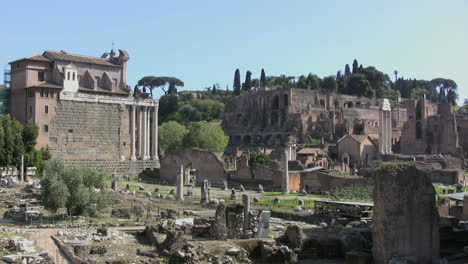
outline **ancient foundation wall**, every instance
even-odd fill
[[[281,170],[274,169],[264,166],[256,164],[251,165],[253,166],[243,166],[238,168],[238,170],[229,174],[229,185],[235,187],[241,184],[245,186],[245,187],[254,188],[258,187],[258,184],[262,184],[264,188],[269,189],[280,189],[281,186],[282,172]]]
[[[53,155],[65,160],[119,160],[123,152],[124,146],[129,149],[128,135],[123,136],[123,131],[128,131],[128,119],[124,117],[127,112],[125,108],[118,104],[110,104],[87,102],[68,101],[62,100],[57,103],[55,117],[52,119],[49,130],[50,147]],[[123,129],[124,124],[127,129]]]
[[[135,178],[143,174],[145,175],[156,176],[158,175],[158,170],[160,167],[159,161],[147,160],[138,160],[134,161],[126,160],[122,161],[118,160],[108,161],[110,160],[67,160],[66,163],[70,165],[85,167],[92,167],[100,169],[106,173],[110,175],[115,174],[115,176],[128,176],[132,178]]]
[[[194,175],[196,175],[197,184],[201,184],[204,180],[208,180],[213,186],[222,186],[227,179],[227,173],[224,162],[212,152],[198,149],[190,148],[192,149],[186,149],[169,155],[161,160],[161,169],[160,173],[161,179],[175,185],[177,176],[180,172],[180,165],[184,166],[184,169],[190,168],[195,170]]]
[[[306,187],[309,192],[320,192],[329,191],[336,188],[353,185],[364,185],[371,184],[371,180],[361,177],[354,176],[342,177],[333,176],[325,173],[317,172],[301,172],[301,186]]]

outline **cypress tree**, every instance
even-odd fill
[[[234,78],[234,82],[233,86],[234,94],[236,95],[240,95],[241,89],[240,73],[239,69],[236,69]]]
[[[265,86],[266,88],[266,77],[264,69],[262,68],[261,72],[260,83],[260,87],[264,88]]]
[[[216,86],[214,83],[212,89],[212,94],[216,94]]]
[[[359,64],[358,63],[356,59],[354,59],[352,67],[352,73],[357,73],[358,71]]]
[[[351,73],[350,68],[348,64],[346,64],[345,67],[345,76],[347,77],[351,75]]]
[[[246,74],[246,76],[243,88],[242,90],[245,91],[251,90],[252,86],[251,75],[253,74],[249,71],[247,71]]]

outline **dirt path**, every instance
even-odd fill
[[[31,240],[35,241],[35,244],[37,248],[43,251],[47,251],[49,254],[53,259],[54,260],[55,264],[66,264],[71,263],[63,257],[60,252],[58,247],[56,245],[51,236],[56,234],[60,229],[35,229],[34,232],[30,238]]]

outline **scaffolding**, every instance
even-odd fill
[[[4,77],[3,75],[4,84],[5,88],[11,88],[11,69],[9,65],[6,65],[4,68]]]

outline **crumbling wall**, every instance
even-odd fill
[[[373,235],[373,250],[374,264],[386,264],[393,258],[404,258],[415,263],[428,264],[439,257],[439,217],[435,202],[436,193],[429,177],[425,172],[418,170],[413,162],[405,163],[385,163],[375,171],[374,204],[374,210],[372,231]]]
[[[161,160],[161,167],[160,174],[161,180],[167,181],[169,183],[175,184],[177,175],[180,171],[181,164],[185,168],[189,166],[196,171],[197,183],[201,184],[204,180],[208,180],[212,185],[222,186],[227,179],[227,171],[224,163],[215,153],[208,151],[192,148],[188,149],[185,149],[169,155]]]
[[[329,191],[333,189],[353,185],[364,185],[371,184],[371,181],[367,178],[362,177],[358,176],[346,176],[348,177],[334,176],[323,172],[315,171],[308,172],[301,172],[301,186],[303,187],[307,186],[307,190],[310,192],[322,192]]]
[[[280,188],[281,184],[282,175],[282,171],[278,169],[274,169],[261,165],[257,164],[253,164],[249,167],[246,161],[245,163],[238,163],[238,170],[229,174],[229,184],[232,186],[236,186],[241,184],[246,187],[255,188],[260,184],[269,188]]]

